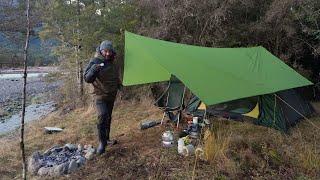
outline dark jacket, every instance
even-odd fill
[[[114,63],[109,61],[105,61],[103,57],[101,55],[90,60],[89,64],[88,65],[85,70],[84,76],[84,80],[88,83],[92,83],[92,84],[94,88],[94,93],[97,99],[100,99],[113,100],[116,98],[117,92],[121,84],[117,67]],[[101,63],[105,63],[103,67],[98,67]]]

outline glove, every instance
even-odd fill
[[[91,68],[94,72],[98,72],[102,67],[101,68],[100,64],[93,64],[91,67]]]

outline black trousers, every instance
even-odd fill
[[[96,106],[98,114],[98,121],[97,125],[99,141],[104,144],[106,144],[110,137],[109,135],[110,133],[111,122],[112,112],[114,104],[114,100],[109,100],[97,99],[96,102]]]

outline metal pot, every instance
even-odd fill
[[[174,141],[174,137],[172,131],[165,131],[162,136],[162,140],[168,142]]]
[[[163,147],[171,147],[175,144],[174,143],[173,141],[162,141]]]

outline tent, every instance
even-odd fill
[[[253,123],[259,125],[271,127],[284,132],[288,132],[289,128],[295,125],[299,122],[301,118],[310,116],[315,111],[309,102],[309,101],[299,94],[299,89],[290,89],[281,91],[271,94],[262,95],[246,98],[236,100],[232,101],[209,106],[204,105],[198,97],[194,96],[190,101],[187,107],[187,111],[196,116],[203,116],[204,112],[210,116],[221,116],[230,119],[238,120],[238,119],[242,120],[244,116],[253,118]]]
[[[277,102],[273,102],[271,96],[280,97],[276,94],[286,90],[311,85],[312,83],[299,74],[264,48],[260,46],[248,48],[213,48],[203,47],[181,44],[154,39],[134,34],[129,32],[125,32],[125,57],[123,83],[125,86],[157,82],[168,81],[173,74],[180,80],[207,106],[252,97],[264,95],[263,97],[270,95],[269,102],[277,105]],[[265,103],[259,105],[266,107]]]

